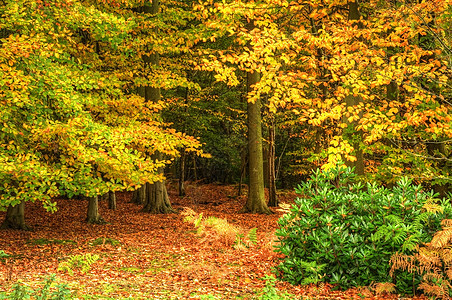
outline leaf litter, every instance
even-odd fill
[[[184,214],[153,215],[140,212],[141,207],[129,202],[132,193],[117,193],[117,210],[108,210],[108,201],[101,201],[99,210],[103,218],[110,223],[103,225],[93,225],[85,223],[87,201],[71,199],[57,199],[58,211],[53,214],[47,212],[37,203],[26,203],[26,221],[34,231],[0,230],[0,249],[11,256],[5,261],[0,263],[0,288],[9,289],[18,279],[31,287],[41,285],[43,278],[56,273],[58,282],[67,283],[74,292],[73,297],[81,299],[200,299],[204,297],[215,297],[219,299],[261,299],[266,282],[262,278],[275,275],[271,272],[278,264],[280,256],[273,251],[278,218],[285,212],[278,210],[272,215],[238,214],[245,201],[245,196],[238,197],[235,186],[209,185],[192,185],[184,198],[177,196],[174,184],[168,188],[173,207],[181,212],[187,208],[206,218],[213,217],[226,220],[236,228],[241,228],[246,232],[256,227],[256,242],[242,247],[234,247],[223,239],[216,237],[215,233],[199,234],[193,224],[184,220]],[[397,299],[398,295],[375,296],[366,289],[354,289],[346,291],[334,291],[330,285],[295,286],[277,280],[274,287],[281,294],[286,293],[297,299]],[[100,257],[89,266],[88,271],[74,265],[70,273],[58,267],[77,257],[88,257],[93,254]],[[282,193],[279,197],[281,202],[290,203],[296,198],[295,193]],[[0,212],[0,219],[4,218],[4,212]]]

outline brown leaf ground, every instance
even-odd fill
[[[53,214],[47,212],[37,203],[26,203],[26,221],[34,230],[28,232],[9,230],[0,230],[0,249],[11,255],[10,259],[0,264],[0,289],[9,290],[14,282],[20,280],[32,288],[40,285],[49,274],[56,274],[56,283],[67,283],[73,292],[72,298],[77,299],[261,299],[265,282],[262,278],[266,275],[272,275],[272,268],[278,264],[278,255],[273,252],[277,220],[283,213],[277,211],[272,215],[238,214],[245,201],[245,197],[236,197],[237,191],[233,186],[201,185],[192,184],[187,186],[187,196],[183,198],[176,196],[175,188],[169,187],[170,197],[174,208],[181,209],[188,206],[205,217],[210,216],[227,219],[229,223],[239,226],[245,231],[257,227],[257,245],[247,248],[236,249],[212,234],[205,236],[198,236],[192,223],[186,222],[181,214],[155,215],[140,212],[140,207],[130,203],[131,193],[121,193],[117,195],[118,206],[116,211],[109,210],[106,201],[100,202],[100,213],[109,224],[103,225],[90,225],[85,223],[87,202],[82,200],[70,200],[58,199],[58,211]],[[321,287],[312,286],[303,288],[278,281],[275,287],[279,294],[290,293],[289,299],[378,299],[365,290],[352,290],[344,292],[332,291],[328,285]],[[58,266],[67,261],[72,255],[88,254],[99,254],[99,260],[94,263],[89,271],[84,272],[79,268],[72,268],[73,272],[58,270]],[[295,193],[283,193],[279,196],[281,201],[291,203],[295,197]],[[4,213],[0,213],[0,219],[4,219]],[[396,295],[385,298],[397,299]]]

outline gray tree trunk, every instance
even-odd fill
[[[179,196],[183,197],[184,196],[186,195],[185,184],[185,157],[186,157],[185,153],[185,149],[182,149],[181,152],[180,160],[179,177]]]
[[[7,209],[6,215],[4,220],[0,227],[2,229],[13,229],[28,230],[32,229],[25,223],[24,213],[25,207],[25,202],[21,202],[21,203],[14,206],[9,206]]]
[[[100,215],[98,209],[98,196],[94,196],[96,197],[90,197],[88,198],[89,202],[88,201],[87,220],[86,218],[87,223],[94,224],[105,224],[105,222],[101,216]]]
[[[364,161],[364,157],[362,149],[360,149],[360,142],[356,142],[352,144],[354,150],[354,154],[356,158],[356,161],[351,161],[344,159],[346,165],[355,168],[355,173],[359,175],[365,175]],[[348,4],[349,11],[348,20],[360,20],[359,5],[357,1],[349,1]],[[346,104],[346,109],[349,107],[357,107],[362,100],[359,96],[348,95],[345,100]],[[362,140],[362,132],[354,131],[353,135],[357,135],[359,140]],[[350,135],[346,135],[346,140],[355,140],[354,136]],[[346,119],[344,123],[350,124]],[[356,122],[350,123],[355,126]]]
[[[142,210],[143,212],[156,213],[171,213],[176,212],[171,207],[164,179],[162,182],[146,183],[145,192],[143,191],[145,195],[144,206]],[[145,86],[145,101],[158,102],[161,98],[161,93],[160,88]],[[143,56],[143,60],[146,66],[150,65],[156,67],[160,65],[160,58],[158,53],[151,53],[153,54]],[[159,12],[160,7],[159,0],[152,0],[151,5],[144,5],[144,12],[155,15]],[[161,153],[154,154],[155,159],[161,161],[163,157]],[[159,168],[157,173],[163,174],[165,169]]]
[[[109,205],[109,209],[116,210],[117,206],[116,197],[116,195],[114,191],[109,191],[108,196]]]
[[[272,213],[268,207],[266,202],[264,190],[263,154],[262,149],[262,131],[261,108],[261,102],[259,98],[254,103],[248,102],[247,108],[248,118],[248,137],[249,159],[249,188],[247,201],[240,212],[247,213],[263,213],[268,214]],[[247,86],[249,92],[253,86],[260,81],[260,75],[256,72],[249,72],[247,75]]]
[[[136,204],[139,205],[145,204],[144,203],[146,199],[146,188],[144,185],[134,191],[133,194],[131,202]]]
[[[279,203],[278,200],[276,190],[276,178],[275,171],[276,173],[275,164],[275,122],[272,117],[268,130],[268,147],[269,151],[268,156],[268,184],[269,196],[268,207],[277,207]]]

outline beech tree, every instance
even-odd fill
[[[216,34],[211,34],[212,40],[226,34],[236,38],[237,44],[245,46],[251,40],[252,48],[231,48],[211,53],[202,64],[207,69],[214,70],[218,73],[217,78],[231,84],[238,84],[236,70],[257,70],[262,75],[249,98],[253,100],[268,94],[270,110],[274,112],[279,107],[285,107],[284,114],[295,112],[299,124],[305,124],[324,136],[327,147],[313,156],[324,168],[328,168],[343,160],[357,165],[356,171],[370,178],[391,182],[403,175],[408,174],[426,182],[448,180],[448,171],[434,162],[447,159],[447,152],[435,151],[437,157],[432,156],[433,152],[425,148],[425,141],[431,140],[431,134],[436,141],[450,140],[450,120],[447,113],[450,108],[447,98],[450,68],[442,53],[448,49],[443,46],[451,43],[441,38],[448,34],[444,21],[450,13],[450,3],[446,1],[435,1],[382,3],[378,2],[360,3],[353,1],[331,1],[326,4],[321,1],[277,1],[251,2],[229,1],[203,10],[203,17],[209,17],[206,25]],[[418,36],[435,35],[435,43],[428,49],[421,46]],[[249,31],[243,30],[242,16],[251,20],[258,20],[257,30]],[[400,87],[397,99],[388,97],[388,85]],[[428,85],[436,85],[434,91]],[[364,154],[367,162],[364,166]]]
[[[0,64],[2,72],[0,121],[3,125],[0,131],[0,176],[2,184],[0,188],[0,207],[9,209],[3,226],[26,229],[23,216],[23,206],[26,201],[41,201],[46,209],[53,211],[57,208],[52,198],[61,195],[69,196],[82,195],[93,199],[107,192],[134,188],[146,182],[160,180],[157,170],[168,162],[152,160],[151,155],[156,149],[169,155],[176,155],[178,146],[190,148],[199,146],[197,141],[165,128],[152,116],[159,108],[159,104],[145,102],[143,98],[124,91],[123,73],[105,71],[108,60],[102,55],[124,57],[123,44],[135,24],[132,20],[87,6],[79,2],[53,1],[48,2],[25,0],[21,1],[8,1],[0,8],[3,36],[0,54]],[[88,221],[97,222],[99,217],[92,202]]]
[[[242,91],[248,108],[250,193],[243,211],[270,213],[263,196],[262,143],[262,113],[264,105],[270,120],[278,116],[283,120],[278,132],[282,136],[303,138],[303,144],[290,146],[302,159],[292,165],[315,167],[330,168],[343,161],[355,165],[356,171],[369,179],[390,183],[407,174],[422,182],[438,187],[450,181],[450,141],[452,137],[451,98],[451,6],[448,0],[422,1],[288,1],[282,0],[248,1],[163,2],[103,1],[92,3],[69,0],[7,0],[0,8],[0,100],[0,207],[8,211],[3,227],[27,228],[23,216],[25,201],[40,201],[51,211],[56,209],[52,197],[79,195],[93,199],[108,192],[136,189],[148,182],[148,198],[139,198],[150,212],[171,212],[171,206],[166,196],[163,169],[181,152],[198,151],[200,144],[198,140],[176,131],[163,121],[161,112],[170,113],[181,102],[174,99],[175,90],[199,91],[202,99],[214,99],[215,88],[208,89],[190,76],[189,72],[214,72],[214,79]],[[93,222],[101,220],[92,201],[88,219]],[[184,127],[184,133],[196,132],[196,128]],[[186,108],[192,103],[184,98]]]

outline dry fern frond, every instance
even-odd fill
[[[390,261],[391,267],[389,274],[392,278],[394,271],[398,269],[407,270],[408,272],[412,272],[415,269],[416,265],[415,266],[416,257],[408,255],[402,254],[397,252],[391,257]]]
[[[200,243],[209,242],[217,242],[219,241],[228,245],[231,245],[235,243],[238,235],[242,233],[243,230],[239,227],[231,224],[225,219],[214,217],[210,217],[204,218],[202,213],[196,213],[192,208],[184,207],[181,212],[182,215],[185,216],[184,221],[188,222],[193,224],[197,230],[197,234],[203,237]]]
[[[451,247],[446,247],[448,248],[442,249],[444,250],[440,252],[441,258],[446,266],[447,267],[451,267],[452,265],[452,251]]]
[[[444,228],[448,227],[452,227],[452,219],[443,219],[441,222],[441,224],[443,227]]]
[[[448,297],[446,292],[443,287],[437,285],[431,284],[424,282],[423,282],[419,285],[419,289],[421,289],[423,290],[425,294],[444,299],[448,299],[450,297]]]
[[[187,216],[189,218],[195,217],[199,214],[197,213],[192,209],[188,207],[183,207],[181,213],[180,211],[181,215],[182,215],[186,217],[187,220]]]
[[[227,222],[227,220],[219,218],[213,217],[208,217],[204,222],[204,226],[212,229],[222,241],[229,245],[230,245],[234,243],[238,234],[240,233],[240,229],[238,227],[231,224]]]
[[[437,248],[442,248],[446,246],[451,244],[452,236],[452,227],[446,227],[436,233],[435,234],[431,242],[430,243],[431,246]]]
[[[375,291],[376,295],[382,295],[394,293],[396,292],[395,285],[394,283],[385,282],[383,283],[376,283],[375,286]]]
[[[290,208],[291,210],[292,206],[291,204],[283,203],[279,203],[279,205],[277,206],[279,206],[276,210],[284,213],[285,214],[290,213]]]
[[[452,220],[447,219],[442,221],[443,229],[437,232],[430,243],[426,243],[423,247],[419,247],[414,255],[405,255],[397,253],[392,256],[391,261],[392,266],[389,274],[393,276],[395,270],[399,269],[406,270],[411,273],[414,272],[423,276],[422,282],[418,287],[423,290],[425,294],[445,299],[449,297],[449,293],[452,289],[452,287],[449,281],[452,277]]]
[[[442,264],[441,258],[437,252],[427,248],[420,248],[419,253],[414,255],[418,263],[417,270],[418,273],[422,274],[429,271],[433,270]]]
[[[446,275],[448,280],[451,280],[452,278],[452,268],[448,267],[445,269],[445,273]]]
[[[368,287],[365,286],[361,287],[362,286],[358,287],[357,288],[358,295],[359,293],[362,298],[372,298],[374,295],[372,291],[370,290],[374,289],[375,286],[373,285]],[[319,284],[318,282],[319,288],[319,289],[323,289],[325,285],[325,283],[324,282],[320,282]],[[321,292],[320,290],[319,293]]]

